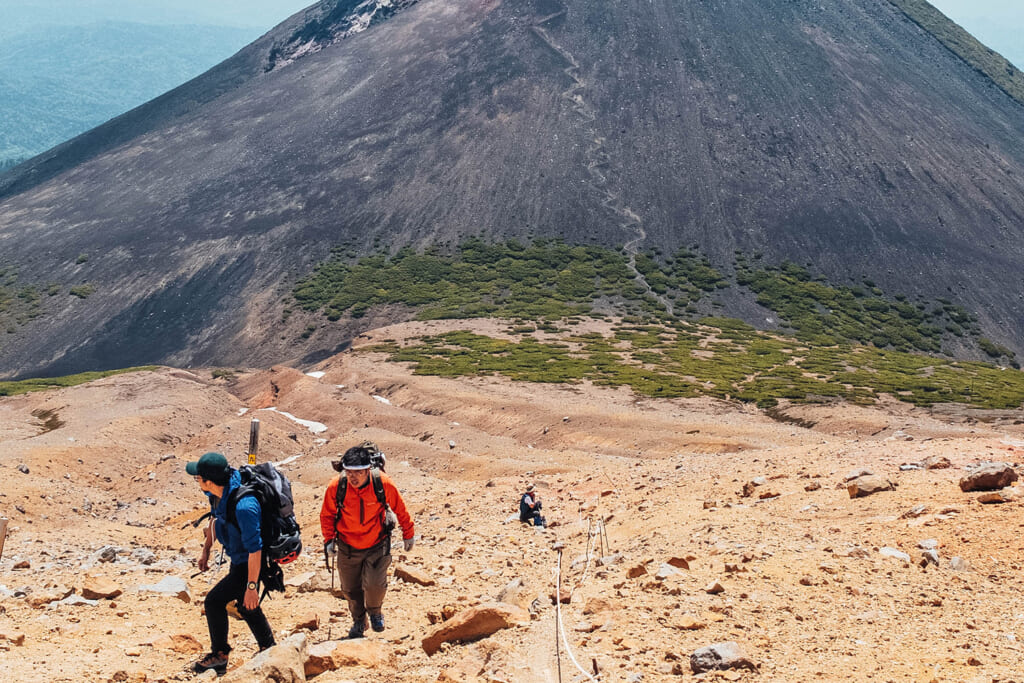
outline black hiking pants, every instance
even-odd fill
[[[248,567],[246,563],[231,564],[228,574],[213,587],[205,598],[205,609],[211,641],[211,653],[229,653],[231,648],[228,642],[229,625],[226,605],[232,601],[236,601],[237,610],[246,622],[257,642],[259,649],[262,650],[275,644],[274,635],[264,614],[259,606],[253,611],[246,610],[243,603],[248,579]]]

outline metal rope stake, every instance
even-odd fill
[[[562,683],[560,652],[559,639],[560,623],[561,619],[560,606],[561,561],[562,557],[562,551],[559,547],[558,552],[557,576],[556,583],[556,612],[555,633],[556,655],[558,677],[559,683]]]
[[[573,655],[568,639],[565,633],[564,626],[561,616],[560,583],[561,583],[561,569],[562,549],[560,545],[556,547],[558,554],[556,592],[556,656],[558,659],[558,669],[559,681],[561,682],[560,652],[558,644],[559,633],[562,640],[566,646],[566,651],[568,656],[577,669],[591,681],[597,682],[597,679],[582,668]]]

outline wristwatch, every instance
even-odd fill
[[[252,581],[247,582],[247,589],[250,590],[256,590],[257,588],[257,583]]]

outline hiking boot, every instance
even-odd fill
[[[385,626],[384,619],[382,614],[370,614],[369,616],[371,627],[374,632],[381,632],[385,630]]]
[[[193,665],[193,670],[197,673],[202,673],[208,670],[213,670],[218,676],[222,676],[226,673],[228,661],[228,655],[223,652],[219,652],[215,653],[211,652]]]
[[[364,619],[353,623],[352,627],[351,627],[347,637],[349,639],[355,639],[364,637],[364,635],[366,628],[366,621]]]

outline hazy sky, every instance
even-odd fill
[[[1024,4],[1024,0],[929,0],[933,5],[989,47],[995,50],[1011,61],[1019,68],[1024,69]]]
[[[179,24],[197,23],[268,29],[303,8],[315,4],[316,0],[0,0],[0,31],[40,24],[75,24],[115,20],[164,24],[170,23]]]
[[[0,0],[0,35],[14,32],[30,24],[75,23],[110,20],[139,21],[149,23],[199,23],[253,28],[259,35],[301,9],[313,4],[316,0]],[[999,52],[1020,68],[1024,68],[1024,0],[929,0],[939,9],[990,47]]]

